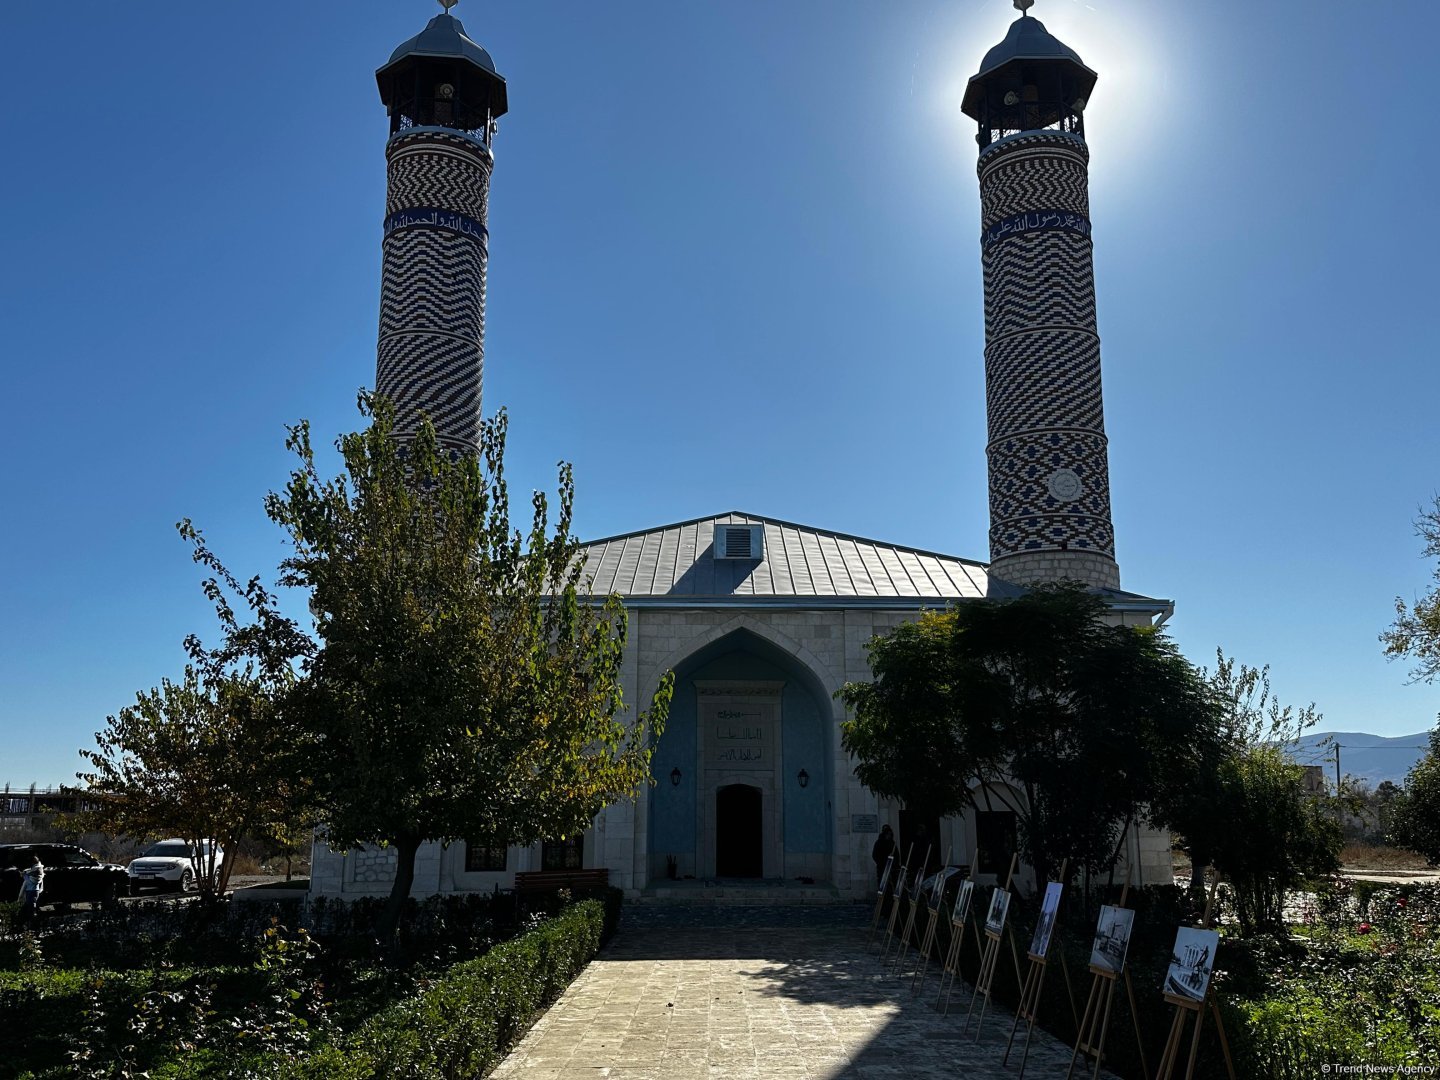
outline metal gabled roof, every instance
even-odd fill
[[[817,598],[874,602],[895,599],[943,602],[987,596],[988,578],[982,563],[735,511],[583,543],[581,547],[587,558],[586,572],[597,595],[616,593],[626,598],[659,598],[688,599],[697,602],[744,599],[763,600]],[[755,560],[716,560],[713,549],[715,525],[746,524],[763,526],[763,556]]]
[[[1016,598],[1026,591],[1023,587],[991,577],[985,563],[822,529],[736,510],[581,543],[594,595],[618,594],[631,605],[688,607],[741,606],[933,608],[964,600]],[[761,525],[764,530],[763,557],[753,560],[716,560],[713,545],[716,525]],[[1119,590],[1097,590],[1114,610],[1162,614],[1172,607],[1171,602]]]

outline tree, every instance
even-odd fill
[[[867,788],[885,797],[898,799],[925,819],[959,814],[972,803],[969,786],[959,781],[973,774],[974,758],[952,689],[957,680],[957,652],[952,648],[956,622],[955,613],[924,612],[916,622],[899,624],[888,637],[876,637],[867,646],[873,682],[846,684],[839,695],[856,714],[842,725],[842,746],[856,759],[855,774]]]
[[[1432,864],[1440,863],[1440,725],[1430,734],[1428,751],[1409,772],[1403,790],[1392,802],[1389,836],[1391,843],[1420,853]]]
[[[938,814],[954,814],[972,804],[977,789],[1016,814],[1022,850],[1044,881],[1062,854],[1077,868],[1104,869],[1115,863],[1127,824],[1167,803],[1164,785],[1180,771],[1173,763],[1200,759],[1215,736],[1219,715],[1203,681],[1167,637],[1151,628],[1112,625],[1103,599],[1074,586],[1040,587],[1012,602],[963,604],[943,613],[928,613],[869,644],[873,682],[846,684],[839,695],[855,713],[842,727],[842,745],[857,758],[856,775],[874,792]]]
[[[1201,754],[1189,760],[1171,758],[1168,763],[1179,767],[1171,782],[1164,785],[1163,817],[1181,837],[1192,861],[1192,888],[1202,887],[1205,868],[1216,861],[1216,853],[1234,831],[1224,809],[1225,794],[1221,786],[1223,763],[1252,749],[1269,745],[1292,746],[1321,718],[1313,703],[1302,708],[1281,704],[1272,689],[1268,665],[1262,668],[1249,667],[1217,649],[1216,670],[1202,673],[1220,713],[1216,739],[1203,743]]]
[[[276,692],[252,670],[206,672],[191,664],[179,683],[164,679],[159,687],[137,694],[136,703],[107,718],[105,729],[95,735],[99,749],[81,751],[94,770],[78,774],[92,808],[76,816],[83,826],[139,838],[177,835],[190,841],[199,853],[192,861],[202,896],[224,891],[239,840],[248,833],[300,826],[307,803],[299,786],[285,775],[296,744],[280,715]],[[213,839],[226,852],[223,864],[216,867],[214,849],[201,844]]]
[[[1223,760],[1217,782],[1216,823],[1221,827],[1213,841],[1213,862],[1232,887],[1241,933],[1283,929],[1286,896],[1308,878],[1338,869],[1342,829],[1323,799],[1305,790],[1303,768],[1289,759],[1280,746],[1271,744],[1241,747]]]
[[[1174,785],[1167,815],[1174,829],[1182,835],[1192,857],[1192,885],[1201,883],[1204,867],[1212,864],[1231,882],[1242,932],[1280,926],[1287,893],[1308,878],[1337,869],[1342,830],[1325,800],[1305,789],[1303,768],[1290,760],[1285,751],[1321,719],[1313,703],[1302,708],[1281,704],[1272,689],[1268,667],[1253,668],[1217,652],[1216,671],[1204,673],[1220,712],[1219,739],[1186,785]]]
[[[596,603],[582,588],[583,562],[571,530],[574,486],[568,465],[559,468],[559,514],[551,530],[547,496],[536,492],[528,535],[511,528],[504,460],[506,414],[482,423],[479,456],[443,453],[428,421],[412,439],[396,441],[390,404],[361,395],[369,427],[339,440],[345,474],[326,480],[318,473],[307,424],[292,427],[286,446],[299,458],[285,491],[267,497],[266,514],[286,531],[294,553],[281,564],[280,585],[306,591],[319,645],[309,655],[267,597],[254,623],[227,635],[233,651],[297,656],[303,673],[290,702],[297,722],[314,745],[311,767],[327,842],[338,850],[378,844],[396,849],[397,869],[381,928],[393,932],[413,883],[415,856],[422,842],[464,840],[523,844],[575,834],[609,803],[633,795],[649,778],[650,739],[662,730],[672,687],[667,677],[645,713],[626,724],[619,677],[627,622],[618,596]],[[201,542],[196,557],[219,566]]]
[[[1404,656],[1413,659],[1416,663],[1411,676],[1417,681],[1432,682],[1440,673],[1440,564],[1436,565],[1433,575],[1436,585],[1424,596],[1407,605],[1401,596],[1395,599],[1396,620],[1391,628],[1380,635],[1386,656],[1392,660]],[[1416,532],[1424,542],[1423,555],[1440,559],[1440,495],[1436,495],[1433,507],[1423,511],[1415,523]]]

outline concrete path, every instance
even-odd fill
[[[706,915],[624,928],[492,1075],[498,1080],[566,1080],[603,1077],[612,1080],[810,1080],[845,1078],[1012,1080],[1018,1074],[1023,1025],[1008,1069],[1000,1065],[1013,1017],[992,1008],[978,1044],[962,1032],[971,990],[958,985],[947,1017],[932,1008],[938,988],[934,963],[920,998],[911,997],[909,978],[892,977],[866,945],[866,930],[850,915],[810,918],[815,925],[794,925],[794,915],[780,919],[787,925],[752,925],[771,920],[717,917],[728,925],[696,926]],[[1037,1029],[1025,1075],[1040,1079],[1065,1075],[1070,1049]]]

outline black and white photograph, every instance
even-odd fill
[[[1205,999],[1214,964],[1219,937],[1217,931],[1182,927],[1177,932],[1164,985],[1166,993],[1199,1002]]]
[[[1116,974],[1123,972],[1134,919],[1134,910],[1126,908],[1107,905],[1102,907],[1092,947],[1090,966]]]
[[[894,862],[894,856],[892,855],[886,859],[878,884],[877,891],[883,895],[887,887]]]
[[[1042,959],[1046,956],[1053,931],[1063,890],[1063,884],[1059,882],[1048,882],[1039,919],[1037,923],[1029,950],[1030,955]]]
[[[960,883],[952,913],[952,922],[958,924],[963,923],[967,918],[974,890],[974,881],[966,879]]]
[[[946,886],[950,878],[959,872],[958,867],[948,866],[938,871],[922,884],[927,897],[926,902],[928,907],[938,911],[941,907]]]
[[[989,909],[986,918],[985,931],[998,935],[1003,931],[1008,910],[1010,898],[1008,890],[1001,886],[996,885],[994,889]]]

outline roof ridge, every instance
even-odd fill
[[[652,533],[656,533],[709,521],[718,521],[727,516],[738,516],[750,519],[754,522],[792,528],[881,547],[944,559],[987,569],[988,563],[948,553],[905,545],[852,533],[838,531],[736,509],[718,513],[701,515],[696,517],[579,542],[581,547],[591,547]]]

